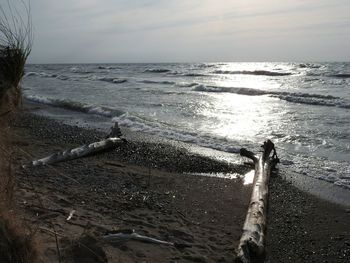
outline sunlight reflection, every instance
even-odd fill
[[[219,78],[215,79],[215,84],[213,85],[220,87],[234,87],[249,88],[253,89],[270,90],[278,90],[281,86],[281,84],[279,83],[274,79],[269,78],[265,76],[255,76],[255,78],[250,77],[252,76],[236,75],[224,75]]]
[[[244,175],[243,180],[243,184],[246,185],[252,184],[254,182],[255,170],[252,170],[250,171]]]
[[[210,83],[216,86],[223,87],[239,87],[259,89],[268,90],[278,90],[281,86],[281,82],[277,80],[274,76],[259,75],[259,74],[253,76],[249,74],[236,74],[239,72],[250,72],[263,71],[277,73],[288,73],[291,69],[291,65],[286,65],[266,63],[228,63],[219,67],[215,72],[217,73],[217,77],[212,79],[216,83]]]
[[[269,135],[269,130],[267,128],[271,119],[277,117],[272,115],[274,115],[273,108],[270,103],[272,99],[268,97],[261,98],[261,96],[246,96],[235,94],[226,93],[224,94],[213,94],[214,102],[210,106],[201,110],[201,114],[207,116],[208,122],[203,124],[203,128],[220,137],[229,140],[241,140],[241,139],[250,141],[254,138],[265,139],[265,137]]]

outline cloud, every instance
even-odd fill
[[[349,38],[345,36],[350,34],[350,21],[348,13],[350,2],[343,0],[328,1],[324,0],[279,1],[273,0],[262,1],[258,0],[237,1],[225,0],[179,0],[175,1],[145,0],[134,1],[124,0],[87,0],[71,1],[65,0],[57,1],[37,0],[32,2],[33,18],[35,29],[35,44],[30,60],[34,62],[60,62],[137,61],[166,61],[250,60],[260,59],[275,60],[321,60],[325,57],[323,48],[321,54],[309,56],[307,52],[312,46],[316,49],[328,38],[332,39],[332,52],[334,59],[343,58],[350,60],[348,53],[344,48],[343,41]],[[290,47],[293,51],[286,52],[275,44]],[[259,51],[263,42],[264,50]],[[300,43],[293,47],[292,43]]]

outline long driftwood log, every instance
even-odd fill
[[[253,153],[243,148],[241,149],[240,154],[253,160],[255,165],[255,176],[251,198],[247,214],[243,228],[243,231],[238,248],[236,262],[248,263],[253,262],[263,262],[265,258],[265,249],[264,249],[266,225],[266,220],[268,196],[268,183],[271,170],[277,162],[279,162],[274,145],[269,139],[262,146],[264,150],[260,156],[257,156]],[[270,157],[271,151],[274,154]]]
[[[44,158],[32,161],[30,164],[23,166],[25,168],[32,166],[39,166],[51,164],[55,163],[74,159],[82,157],[104,151],[112,149],[126,142],[126,140],[121,138],[113,137],[115,138],[108,138],[101,141],[83,145],[83,146],[55,153]]]

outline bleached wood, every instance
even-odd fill
[[[245,149],[241,149],[241,155],[249,158],[253,160],[255,165],[255,176],[251,198],[243,229],[243,233],[241,237],[237,253],[236,262],[248,263],[253,262],[264,262],[265,250],[264,246],[265,242],[266,221],[268,198],[268,185],[270,174],[272,168],[278,160],[274,145],[269,139],[263,144],[264,152],[258,157],[251,152]],[[273,157],[269,156],[273,150]]]
[[[83,145],[83,146],[55,153],[44,158],[32,161],[29,165],[24,166],[24,168],[31,166],[39,166],[51,164],[55,163],[74,159],[83,157],[89,155],[115,148],[117,146],[125,143],[125,139],[115,137],[113,138],[108,138],[101,141]]]

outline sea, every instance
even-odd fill
[[[343,192],[350,193],[350,63],[287,63],[261,62],[257,63],[245,62],[219,63],[207,63],[79,64],[30,64],[26,66],[23,84],[23,94],[27,100],[71,111],[70,118],[76,113],[97,128],[96,121],[91,121],[91,116],[99,117],[100,123],[112,123],[117,121],[122,128],[156,137],[183,142],[212,152],[213,158],[221,152],[229,161],[236,162],[242,161],[238,151],[243,147],[257,152],[264,140],[269,139],[275,143],[280,160],[279,171],[287,177],[297,182],[301,182],[309,188],[314,184],[320,184],[318,192],[325,192],[333,188],[331,196]],[[350,199],[344,201],[350,203]],[[51,115],[47,112],[42,114]]]

